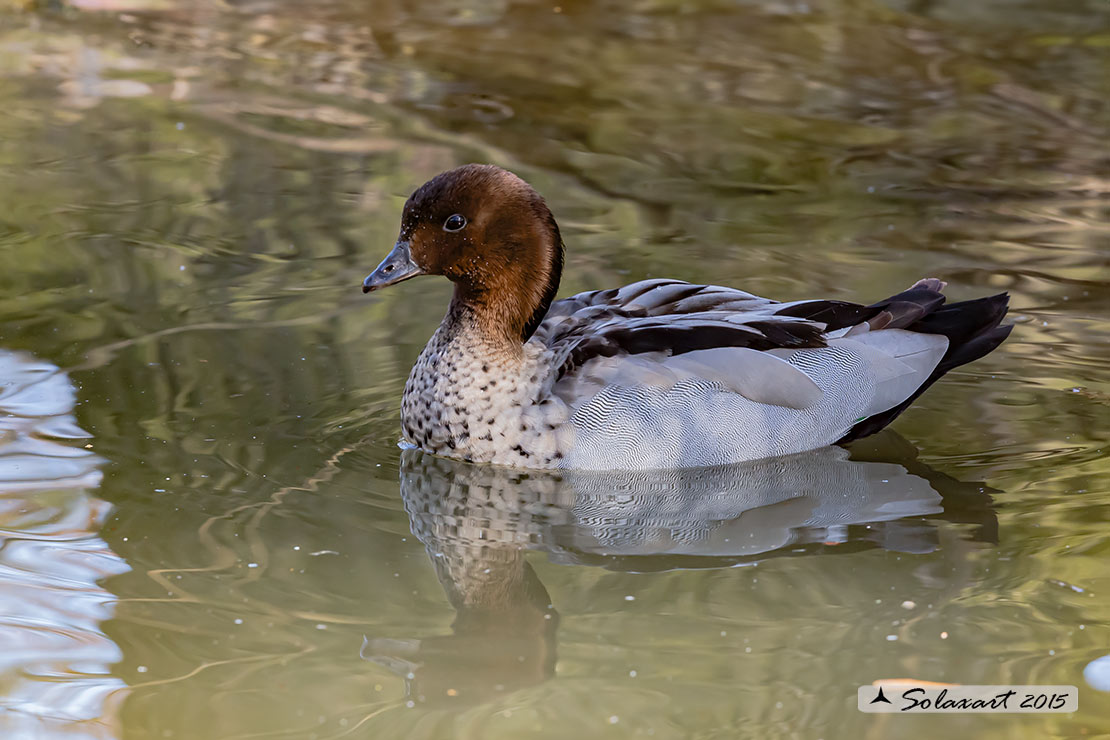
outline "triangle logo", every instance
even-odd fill
[[[869,703],[871,704],[882,703],[893,704],[890,700],[886,698],[882,688],[880,685],[878,695]]]

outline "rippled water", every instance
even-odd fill
[[[0,734],[5,738],[673,738],[1088,737],[1110,733],[1110,697],[1083,670],[1110,651],[1110,61],[1110,10],[1099,0],[818,0],[814,2],[323,2],[127,0],[9,1],[0,10]],[[777,298],[879,299],[927,274],[946,278],[956,299],[1010,290],[1017,329],[999,351],[948,376],[880,438],[778,461],[678,475],[535,476],[464,466],[398,450],[398,400],[409,367],[442,314],[450,286],[429,278],[366,297],[357,286],[392,243],[404,197],[434,172],[476,159],[511,167],[547,195],[570,249],[561,294],[661,275],[728,284]],[[1073,715],[874,716],[856,712],[855,686],[895,677],[966,683],[1078,684],[1081,710]]]

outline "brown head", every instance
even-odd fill
[[[399,237],[392,251],[362,284],[365,293],[420,275],[444,275],[456,284],[455,303],[470,309],[486,331],[513,341],[526,341],[539,325],[557,291],[563,263],[563,247],[556,222],[540,195],[520,178],[496,166],[469,164],[438,175],[415,191],[405,204]]]

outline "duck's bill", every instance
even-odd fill
[[[365,293],[392,285],[425,273],[423,270],[412,261],[409,242],[405,241],[398,241],[392,250],[370,275],[363,281],[363,292]]]

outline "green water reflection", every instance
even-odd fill
[[[1098,0],[667,2],[175,2],[171,0],[0,1],[0,349],[59,367],[76,386],[75,422],[92,438],[57,442],[59,429],[36,420],[24,437],[96,452],[101,483],[0,485],[0,645],[30,645],[29,632],[62,636],[0,663],[0,734],[16,737],[189,738],[686,738],[1075,737],[1110,733],[1110,697],[1085,683],[1083,667],[1110,651],[1110,424],[1110,10]],[[946,278],[956,299],[1010,290],[1018,329],[998,352],[944,379],[880,441],[777,468],[623,482],[495,475],[398,450],[398,399],[410,365],[443,313],[450,286],[428,279],[365,298],[358,284],[394,238],[404,197],[432,174],[465,161],[491,161],[516,170],[546,195],[570,249],[561,295],[660,275],[727,284],[776,298],[879,299],[927,274]],[[964,683],[1079,684],[1076,715],[891,718],[857,713],[854,686],[894,676]],[[22,555],[45,536],[68,543],[53,560]],[[33,403],[14,409],[1,410],[35,420],[55,413]]]

